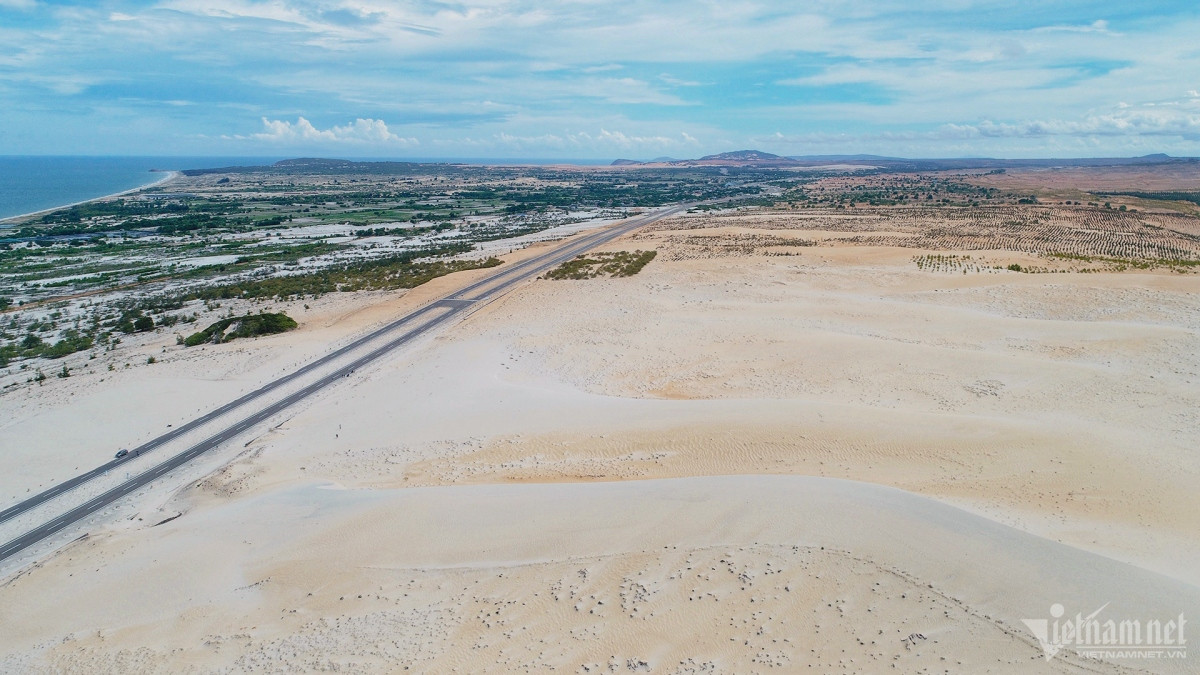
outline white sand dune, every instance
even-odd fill
[[[612,249],[657,248],[661,256],[635,278],[533,283],[481,309],[437,338],[417,343],[294,410],[286,420],[248,441],[242,458],[205,477],[180,478],[110,511],[89,537],[0,586],[0,670],[27,672],[419,671],[424,672],[882,672],[1194,672],[1196,660],[1092,660],[1067,651],[1049,660],[1021,619],[1049,619],[1051,604],[1120,621],[1200,616],[1199,461],[1194,440],[1200,396],[1200,291],[1194,274],[940,274],[916,268],[913,250],[838,245],[770,255],[695,243],[687,230],[657,232],[614,243]],[[303,326],[289,335],[192,351],[170,348],[157,365],[48,382],[34,397],[4,396],[2,437],[27,440],[0,456],[15,477],[0,479],[4,490],[69,473],[74,448],[116,444],[157,431],[122,420],[173,421],[242,391],[468,279],[464,274],[396,298],[330,296],[297,313]],[[80,414],[108,421],[87,430],[70,422]],[[755,234],[750,220],[731,235]]]
[[[186,516],[148,532],[123,533],[77,546],[36,572],[61,579],[53,588],[21,578],[7,587],[2,614],[8,649],[30,650],[52,667],[130,667],[174,670],[197,662],[217,668],[307,669],[318,663],[340,664],[351,670],[425,664],[474,672],[628,662],[671,673],[687,663],[712,665],[712,671],[745,672],[765,667],[879,669],[895,663],[902,669],[1006,670],[1062,672],[1103,667],[1070,658],[1047,662],[1019,619],[1048,617],[1047,598],[1087,614],[1103,605],[1109,618],[1168,617],[1200,611],[1200,591],[1189,585],[1009,528],[932,500],[885,487],[832,479],[790,476],[718,476],[682,479],[581,484],[496,485],[369,491],[335,490],[313,485],[289,487]],[[50,630],[73,636],[68,642],[33,645]]]

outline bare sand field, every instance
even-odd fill
[[[0,585],[0,670],[11,672],[546,672],[1196,672],[1196,660],[1087,659],[1068,649],[1049,660],[1022,619],[1051,619],[1051,605],[1120,621],[1200,617],[1200,450],[1200,275],[1161,268],[1079,271],[1080,260],[1053,260],[1018,236],[1010,248],[982,245],[986,221],[971,236],[946,239],[943,229],[880,216],[749,214],[679,216],[609,245],[610,250],[657,249],[658,257],[635,277],[533,282],[333,389],[247,444],[240,459],[199,480],[141,497],[81,540]],[[34,395],[2,397],[4,447],[5,493],[68,473],[74,447],[114,444],[218,403],[437,292],[465,283],[468,272],[394,298],[331,295],[298,314],[299,332],[192,352],[169,349],[159,364],[49,382]],[[1167,228],[1153,244],[1193,254],[1186,234]],[[1109,245],[1080,227],[1068,244],[1082,252]],[[69,422],[76,416],[108,421],[89,431]],[[1066,214],[1038,221],[1069,233]],[[1123,220],[1104,220],[1101,229],[1124,231]]]

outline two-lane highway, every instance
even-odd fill
[[[4,560],[84,519],[127,495],[219,446],[418,337],[431,331],[469,310],[481,301],[490,299],[558,264],[646,225],[684,210],[689,206],[681,205],[632,218],[596,232],[572,239],[548,252],[500,270],[446,297],[412,312],[310,363],[194,420],[135,448],[124,458],[112,460],[90,471],[63,482],[33,497],[0,511],[0,523],[33,509],[120,466],[129,459],[149,452],[252,402],[277,389],[326,366],[335,367],[340,360],[376,340],[408,327],[404,332],[292,393],[238,420],[185,450],[94,498],[25,533],[0,547],[0,560]]]

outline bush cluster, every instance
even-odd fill
[[[295,320],[283,313],[264,313],[260,314],[226,318],[212,324],[203,330],[193,334],[184,340],[186,346],[195,346],[200,344],[229,342],[234,339],[281,333],[294,329],[299,325]]]

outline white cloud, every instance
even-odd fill
[[[599,144],[624,149],[636,149],[649,147],[654,148],[661,148],[678,147],[686,143],[686,134],[679,138],[660,136],[631,136],[619,131],[612,131],[601,129],[599,135],[594,138]]]
[[[263,2],[249,2],[242,0],[171,0],[161,3],[161,7],[192,14],[229,19],[247,19],[276,21],[283,23],[306,24],[303,14],[286,2],[275,1]]]
[[[602,128],[595,132],[580,131],[557,134],[524,135],[500,132],[489,138],[438,139],[432,144],[446,147],[501,148],[517,151],[547,149],[561,151],[609,152],[617,150],[624,151],[659,151],[667,149],[680,149],[699,146],[699,140],[684,131],[677,136],[629,134],[621,131]]]
[[[310,143],[367,144],[384,144],[406,147],[418,145],[419,141],[415,138],[400,136],[391,132],[383,120],[360,118],[349,124],[342,126],[333,126],[326,129],[318,129],[310,121],[303,117],[298,117],[296,122],[284,120],[273,120],[263,117],[262,121],[266,131],[247,136],[233,137],[241,140],[248,139],[284,144]]]
[[[863,135],[845,134],[811,133],[787,135],[781,132],[754,138],[755,143],[786,146],[822,144],[831,145],[862,144],[905,141],[927,142],[1014,139],[1043,139],[1053,137],[1088,139],[1122,137],[1133,139],[1138,137],[1175,138],[1200,142],[1200,101],[1192,99],[1183,101],[1170,101],[1146,104],[1136,108],[1126,105],[1118,106],[1113,112],[1090,115],[1075,120],[1052,119],[1005,122],[986,120],[975,123],[946,123],[931,131],[888,131]]]
[[[1094,137],[1174,137],[1192,141],[1200,140],[1200,99],[1190,97],[1182,100],[1151,101],[1135,106],[1123,102],[1115,105],[1113,111],[1093,114],[1072,120],[1064,119],[1029,120],[1007,123],[988,120],[972,124],[945,124],[936,132],[940,137],[957,138],[1033,138],[1055,136]]]
[[[679,87],[692,87],[703,86],[703,82],[679,79],[665,73],[658,75],[659,80],[669,85]]]
[[[593,96],[601,98],[610,103],[626,104],[635,104],[650,103],[660,105],[689,105],[686,101],[676,96],[659,91],[652,87],[646,82],[632,78],[609,78],[600,80],[582,81],[577,85],[576,90],[580,96]]]
[[[609,64],[598,66],[586,67],[582,69],[582,72],[587,73],[596,73],[605,72],[624,69],[624,66],[619,64]]]
[[[0,0],[0,8],[22,10],[31,10],[38,6],[36,0]]]
[[[1034,32],[1068,32],[1091,33],[1102,33],[1110,35],[1120,35],[1109,30],[1107,21],[1103,20],[1097,20],[1087,25],[1065,25],[1047,26],[1034,29]]]
[[[1034,120],[1015,123],[1000,123],[986,120],[977,124],[946,124],[937,133],[938,137],[967,139],[978,138],[1027,138],[1051,136],[1099,137],[1106,136],[1144,136],[1175,137],[1193,141],[1200,140],[1200,114],[1167,108],[1151,109],[1147,107],[1140,109],[1123,109],[1117,113],[1089,116],[1079,120]]]

